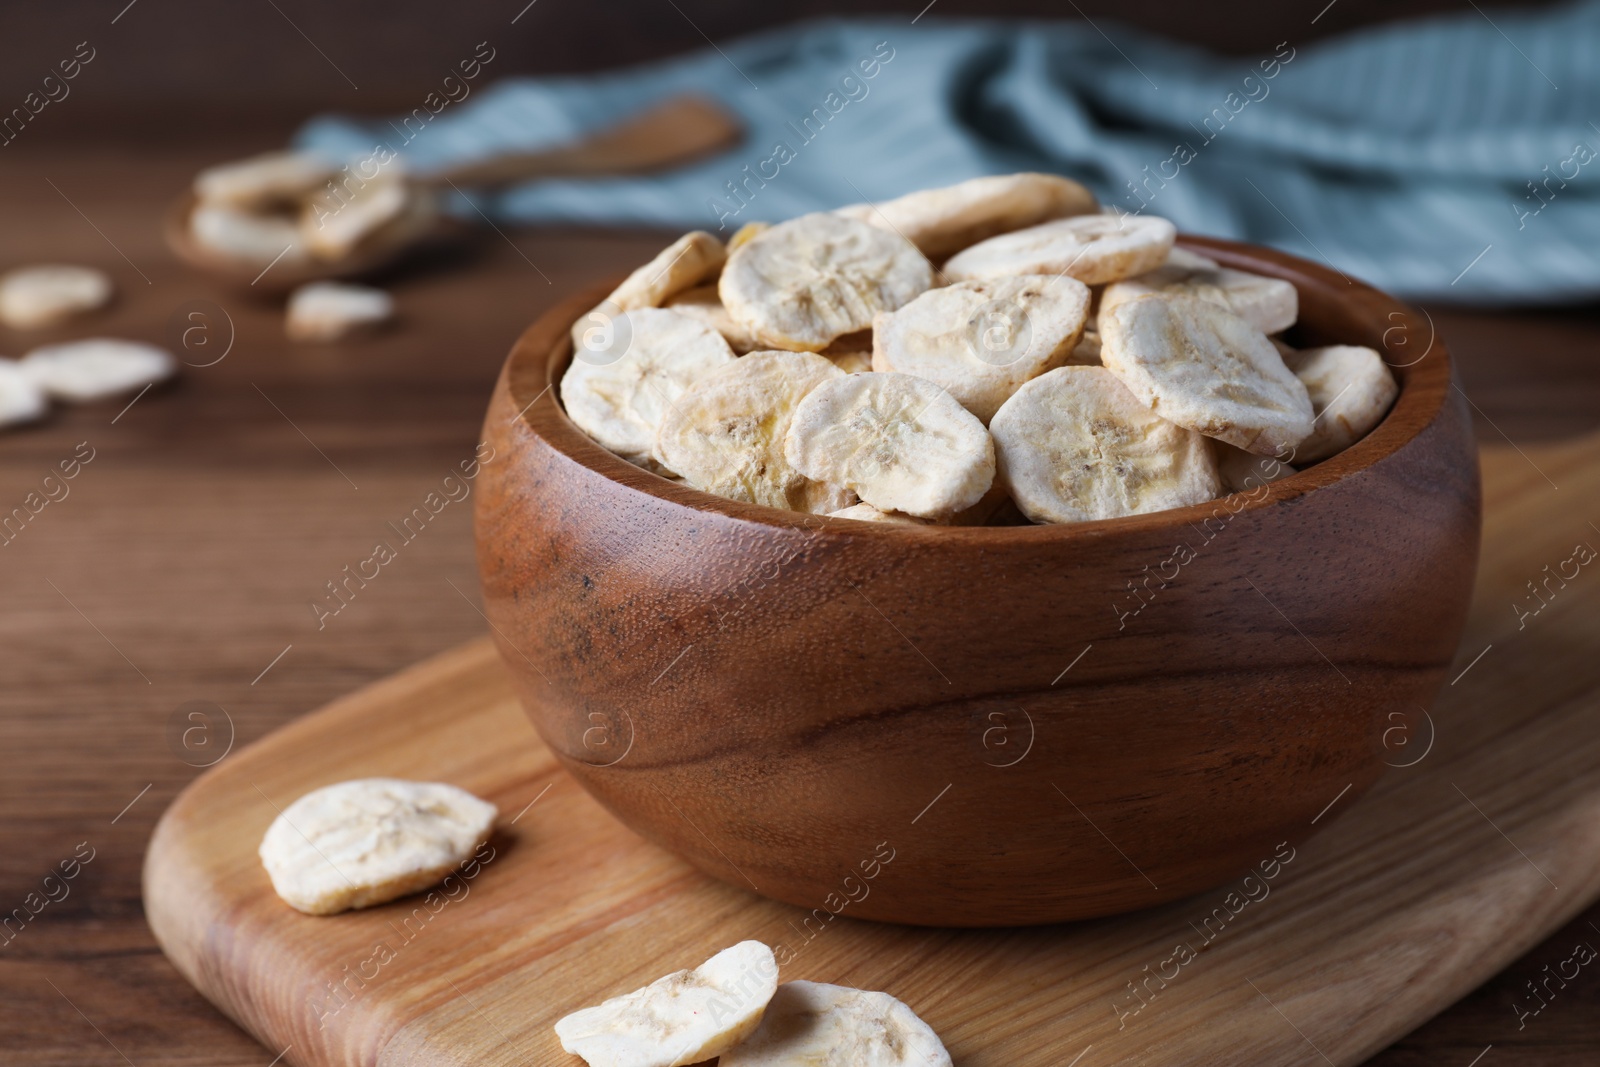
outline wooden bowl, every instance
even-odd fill
[[[1297,257],[1227,242],[1186,238],[1182,243],[1229,265],[1292,280],[1302,300],[1296,343],[1359,343],[1386,353],[1402,388],[1386,421],[1348,451],[1261,491],[1167,512],[1073,525],[955,529],[867,524],[733,503],[654,476],[602,450],[565,418],[553,387],[569,359],[568,327],[604,294],[589,294],[549,313],[518,341],[497,384],[484,429],[495,454],[479,475],[476,542],[488,616],[529,717],[578,782],[628,826],[720,879],[811,910],[807,931],[842,915],[919,924],[997,926],[1077,919],[1137,909],[1235,880],[1334,818],[1403,753],[1384,747],[1397,721],[1414,722],[1438,690],[1463,628],[1479,548],[1480,488],[1472,429],[1444,347],[1423,319],[1382,293]]]

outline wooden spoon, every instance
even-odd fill
[[[171,250],[188,265],[238,284],[273,292],[284,291],[312,281],[363,275],[389,265],[427,241],[436,239],[461,226],[437,211],[442,192],[467,187],[494,187],[537,178],[638,174],[682,165],[729,147],[743,136],[742,124],[719,105],[701,96],[675,96],[611,127],[564,145],[544,150],[502,156],[406,178],[415,195],[403,214],[370,234],[347,255],[338,259],[267,264],[228,256],[194,240],[190,219],[198,201],[191,188],[178,198],[164,220],[164,237]]]

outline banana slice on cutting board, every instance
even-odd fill
[[[919,518],[945,518],[977,503],[991,487],[995,472],[994,445],[983,425],[942,388],[928,380],[901,373],[854,374],[824,382],[809,393],[796,409],[786,440],[785,453],[790,464],[806,476],[855,493],[881,511],[898,511]]]
[[[779,986],[752,1037],[722,1055],[718,1067],[950,1067],[952,1061],[937,1034],[904,1003],[886,993],[806,981],[792,981]]]
[[[1298,294],[1293,284],[1284,280],[1222,267],[1206,259],[1201,266],[1184,265],[1169,257],[1168,263],[1150,272],[1110,284],[1101,296],[1100,314],[1105,314],[1117,305],[1150,293],[1160,293],[1188,295],[1212,302],[1231,311],[1266,334],[1278,333],[1294,325],[1298,312]]]
[[[980,177],[946,187],[915,192],[877,204],[857,204],[837,209],[836,214],[896,232],[916,245],[928,258],[937,260],[990,237],[1059,218],[1096,212],[1096,197],[1081,184],[1056,175],[1039,173],[1019,173],[1008,175]]]
[[[809,352],[765,351],[751,353],[699,379],[664,412],[655,440],[655,459],[697,489],[731,499],[798,511],[826,513],[850,506],[856,499],[850,491],[814,481],[794,469],[785,458],[784,443],[796,407],[810,391],[824,382],[846,376],[828,359]]]
[[[1177,236],[1172,222],[1152,216],[1081,215],[1049,222],[988,239],[959,252],[944,264],[943,274],[955,281],[1014,274],[1065,274],[1093,286],[1149,272],[1165,262]]]
[[[639,308],[608,317],[604,325],[591,327],[561,380],[560,396],[569,418],[602,447],[647,469],[656,469],[651,453],[662,416],[694,382],[736,359],[723,336],[700,321],[667,309]]]
[[[725,1053],[757,1028],[775,991],[778,966],[770,947],[751,939],[725,949],[692,970],[680,970],[633,991],[563,1017],[554,1026],[564,1051],[581,1056],[592,1067],[679,1067],[708,1060]]]
[[[1051,371],[1024,385],[999,411],[991,423],[999,464],[999,478],[1025,516],[1037,523],[1066,523],[1118,517],[1186,506],[1215,498],[1221,487],[1210,443],[1201,435],[1156,416],[1103,367],[1068,366]]]
[[[895,233],[829,213],[816,213],[775,225],[755,235],[732,252],[719,280],[719,294],[729,313],[767,347],[819,351],[841,336],[869,328],[878,313],[897,309],[932,286],[933,272],[928,260],[909,242]]]
[[[877,316],[874,324],[872,369],[882,372],[897,371],[923,377],[941,386],[985,424],[1024,382],[1066,361],[1082,337],[1091,294],[1085,284],[1064,276],[1026,275],[968,281],[930,290],[898,310]]]
[[[1368,434],[1382,419],[1398,396],[1398,386],[1386,363],[1375,350],[1362,346],[1337,345],[1297,351],[1283,352],[1284,361],[1308,391],[1314,412],[1314,425],[1309,435],[1300,442],[1293,457],[1302,464],[1314,463],[1338,453]]]
[[[1103,362],[1139,400],[1165,419],[1259,455],[1284,455],[1311,432],[1314,414],[1306,388],[1288,367],[1271,341],[1257,328],[1218,305],[1194,296],[1156,294],[1142,296],[1119,305],[1100,317]]]
[[[265,833],[258,852],[276,893],[293,908],[308,914],[323,915],[380,904],[433,884],[471,856],[477,846],[489,838],[497,807],[449,784],[385,778],[372,778],[341,782],[309,792],[281,811]]]

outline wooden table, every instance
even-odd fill
[[[63,860],[91,858],[0,953],[0,1060],[21,1067],[112,1064],[265,1067],[279,1050],[263,1050],[203,1001],[164,960],[143,921],[138,884],[143,847],[162,808],[228,741],[241,746],[334,697],[481,633],[467,502],[449,504],[322,628],[310,604],[422,500],[474,446],[491,383],[514,337],[560,296],[641,261],[665,241],[650,234],[489,233],[458,263],[392,278],[403,322],[384,337],[330,346],[288,345],[276,304],[222,289],[178,266],[157,241],[159,213],[200,163],[260,146],[259,132],[248,142],[209,141],[206,148],[23,146],[0,172],[0,267],[46,259],[97,264],[116,276],[121,298],[104,318],[36,338],[0,331],[0,352],[18,356],[39,340],[102,334],[162,341],[174,318],[212,302],[182,357],[196,365],[218,358],[232,326],[233,344],[219,363],[185,367],[177,385],[138,399],[63,411],[41,427],[0,436],[0,514],[7,513],[85,441],[94,458],[13,540],[0,546],[6,612],[0,619],[0,910],[19,908]],[[1600,318],[1595,309],[1499,314],[1428,308],[1457,355],[1483,438],[1524,443],[1592,430],[1600,421]],[[1451,1010],[1372,1061],[1382,1065],[1593,1064],[1600,1055],[1600,980],[1586,971],[1520,1032],[1511,999],[1581,939],[1600,946],[1599,905]]]

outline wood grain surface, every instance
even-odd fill
[[[518,341],[489,410],[484,433],[496,456],[481,472],[475,510],[486,612],[528,714],[567,770],[628,826],[727,882],[805,907],[838,895],[840,878],[908,818],[938,802],[917,850],[904,856],[854,908],[858,917],[940,926],[1011,926],[1109,915],[1187,896],[1237,875],[1278,842],[1299,842],[1332,791],[1362,792],[1381,773],[1389,716],[1415,716],[1444,684],[1471,594],[1480,522],[1475,446],[1445,344],[1390,352],[1401,394],[1381,424],[1354,447],[1268,487],[1184,508],[1090,523],[1010,527],[865,525],[723,499],[659,478],[602,450],[565,416],[553,395],[569,359],[571,323],[605,294],[600,291],[553,310]],[[1288,278],[1301,294],[1293,344],[1360,343],[1382,350],[1386,333],[1424,330],[1427,322],[1383,294],[1300,258],[1228,242],[1185,243],[1232,266]]]
[[[0,1050],[19,1067],[265,1067],[281,1049],[265,1050],[196,994],[159,951],[143,918],[139,868],[156,817],[214,753],[169,740],[169,721],[186,701],[206,701],[225,709],[208,741],[221,747],[230,721],[237,748],[342,695],[487,631],[477,607],[469,516],[451,504],[380,578],[320,631],[307,603],[475,447],[492,384],[514,339],[554,301],[643,262],[673,235],[539,232],[490,233],[462,260],[387,278],[403,317],[390,335],[324,348],[286,344],[277,305],[243,299],[176,266],[159,241],[160,213],[199,166],[264,148],[293,124],[203,129],[176,111],[161,121],[111,127],[94,145],[17,141],[0,171],[3,264],[57,260],[98,265],[116,277],[120,302],[105,315],[44,338],[100,333],[159,341],[186,300],[213,299],[231,315],[239,341],[221,364],[186,368],[175,387],[147,395],[113,424],[121,404],[65,410],[40,427],[0,437],[0,493],[14,505],[85,439],[98,450],[63,502],[51,504],[0,557],[7,610],[0,618],[0,894],[9,912],[87,841],[95,858],[0,951]],[[1481,440],[1524,449],[1600,427],[1600,312],[1592,308],[1508,313],[1427,305],[1428,314],[1452,346]],[[1586,971],[1521,1028],[1512,1005],[1527,1003],[1526,982],[1563,962],[1600,917],[1594,906],[1438,1017],[1374,1057],[1380,1067],[1465,1066],[1492,1044],[1478,1067],[1589,1066],[1600,1053],[1600,982]],[[1490,695],[1515,714],[1524,685],[1586,667],[1597,639],[1533,649]],[[0,352],[18,356],[40,338],[0,330]],[[1498,643],[1451,691],[1476,688],[1480,669],[1514,645]],[[1574,516],[1589,506],[1562,489]],[[1548,484],[1524,462],[1531,489]],[[354,490],[316,449],[360,486]]]
[[[152,926],[177,967],[232,1017],[298,1067],[571,1064],[550,1029],[557,1018],[752,937],[773,944],[785,979],[802,978],[893,991],[934,1027],[962,1067],[1044,1067],[1069,1061],[1136,1065],[1285,1064],[1316,1058],[1354,1065],[1456,999],[1600,895],[1600,674],[1591,622],[1600,606],[1600,551],[1600,537],[1511,452],[1491,457],[1489,529],[1463,663],[1487,646],[1470,688],[1452,688],[1430,715],[1396,717],[1386,759],[1397,768],[1364,798],[1330,787],[1324,808],[1349,807],[1320,837],[1266,848],[1238,883],[1118,919],[1009,931],[936,930],[856,921],[851,914],[900,869],[944,848],[956,805],[884,822],[882,843],[865,846],[851,899],[791,907],[707,878],[629,832],[575,786],[524,722],[500,661],[479,641],[358,692],[237,754],[181,794],[156,830],[145,869],[146,907]],[[301,916],[275,898],[254,848],[277,811],[311,788],[367,774],[450,781],[495,802],[503,811],[487,862],[436,893],[334,918]],[[1600,435],[1574,446],[1529,457],[1577,499],[1600,500]],[[1599,929],[1521,1001],[1518,1021],[1527,1026],[1599,955]],[[1561,576],[1516,617],[1525,579],[1550,563]]]

